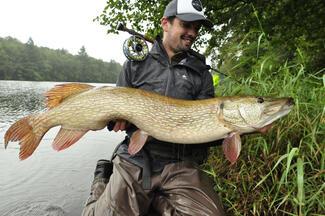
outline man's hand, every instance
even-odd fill
[[[112,130],[116,132],[121,131],[122,131],[126,130],[129,125],[129,123],[127,121],[123,120],[117,120],[115,121],[111,121],[107,124],[107,128],[109,131],[113,131]]]

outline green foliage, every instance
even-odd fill
[[[147,36],[153,37],[161,32],[160,24],[160,20],[163,14],[165,6],[168,4],[169,0],[159,0],[161,1],[153,0],[141,0],[137,1],[133,0],[127,0],[123,1],[117,0],[108,0],[102,14],[98,16],[95,20],[99,21],[103,25],[108,25],[108,33],[117,33],[117,25],[121,22],[125,24],[129,24],[133,28],[138,31],[142,32],[146,31]]]
[[[299,55],[289,61],[278,55],[279,51],[275,49],[271,43],[262,37],[263,33],[256,34],[256,41],[253,45],[243,42],[231,47],[233,55],[228,55],[230,60],[228,65],[231,76],[224,79],[222,85],[218,85],[216,91],[218,95],[249,95],[272,96],[276,97],[287,96],[293,97],[296,104],[294,110],[286,117],[276,123],[271,131],[265,135],[258,134],[243,136],[243,147],[239,160],[233,167],[229,167],[229,163],[225,161],[221,148],[214,148],[205,169],[214,176],[217,184],[216,189],[221,195],[230,215],[325,215],[325,209],[325,97],[325,81],[324,68],[318,71],[308,72],[306,65],[308,61],[302,50],[298,50]],[[241,69],[244,74],[240,77],[236,70]],[[244,51],[245,55],[239,56],[237,50]],[[245,73],[243,69],[246,64],[250,71]]]
[[[220,27],[220,31],[214,31],[209,42],[208,53],[214,54],[220,62],[227,59],[225,57],[228,50],[223,47],[245,40],[247,44],[256,42],[254,34],[247,35],[248,33],[259,32],[263,32],[265,38],[272,44],[274,48],[279,50],[284,59],[290,59],[297,55],[296,51],[297,47],[303,47],[307,55],[311,58],[305,66],[312,71],[317,71],[325,66],[323,59],[325,58],[325,27],[325,2],[321,0],[309,1],[288,1],[284,0],[278,1],[229,1],[224,0],[220,1],[216,1],[212,15],[212,20]],[[220,48],[224,49],[220,52]]]
[[[0,38],[0,80],[22,80],[53,81],[84,82],[92,82],[115,83],[118,75],[122,68],[119,63],[112,61],[108,63],[88,56],[85,47],[81,47],[78,55],[76,56],[70,54],[65,50],[53,50],[42,47],[37,47],[31,37],[26,44],[24,44],[14,38],[8,37],[6,38]]]
[[[280,51],[282,57],[289,60],[297,55],[297,47],[304,51],[305,55],[309,59],[306,66],[309,71],[315,71],[319,70],[325,66],[325,1],[321,0],[306,1],[302,0],[255,1],[257,0],[236,1],[221,0],[214,1],[202,0],[207,17],[215,24],[215,30],[209,32],[210,37],[201,38],[196,44],[206,44],[206,54],[212,56],[220,67],[227,58],[227,47],[243,40],[247,43],[255,43],[255,34],[250,34],[248,38],[248,33],[257,32],[263,32],[265,37],[276,49]],[[160,22],[165,7],[170,0],[137,0],[128,0],[124,1],[116,0],[108,0],[103,12],[95,19],[103,25],[107,25],[108,33],[117,33],[116,27],[120,21],[140,32],[144,32],[151,37],[155,37],[157,34],[161,33]],[[206,31],[203,29],[201,33],[205,35]]]

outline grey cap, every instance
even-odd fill
[[[189,21],[187,22],[196,21],[201,21],[204,26],[208,28],[212,28],[213,27],[213,23],[205,17],[203,10],[202,3],[198,0],[172,0],[166,7],[164,14],[165,17],[168,17],[175,16],[184,21]]]

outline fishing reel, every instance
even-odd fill
[[[127,59],[134,61],[143,61],[147,56],[149,52],[149,47],[148,49],[147,41],[153,44],[153,40],[131,29],[126,28],[122,23],[118,23],[117,30],[127,32],[132,35],[131,37],[126,40],[125,41],[123,45],[123,52]]]
[[[136,35],[132,35],[132,36],[124,41],[123,48],[123,52],[127,59],[134,61],[143,61],[147,56],[149,52],[149,49],[147,44],[145,40],[139,36]]]

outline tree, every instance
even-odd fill
[[[79,54],[76,56],[72,55],[65,49],[53,50],[44,47],[40,48],[36,46],[31,38],[24,44],[13,38],[9,37],[4,39],[0,38],[0,79],[7,80],[13,79],[16,80],[37,80],[60,81],[70,81],[93,82],[103,82],[116,83],[117,74],[120,72],[122,66],[115,62],[108,63],[93,58],[88,55],[84,46],[80,50]]]
[[[308,60],[307,66],[312,70],[318,70],[325,66],[325,33],[325,1],[321,0],[308,1],[300,0],[278,0],[264,1],[248,0],[240,1],[218,0],[214,1],[202,0],[207,17],[215,24],[215,30],[208,33],[211,37],[200,39],[197,44],[207,44],[206,49],[206,54],[213,56],[221,63],[225,60],[229,53],[224,49],[245,39],[245,43],[254,43],[262,32],[265,39],[281,50],[284,60],[293,58],[298,55],[297,48],[301,50]],[[159,25],[165,7],[169,1],[167,0],[153,0],[147,1],[143,0],[135,1],[130,0],[124,1],[112,0],[108,0],[103,12],[96,19],[101,24],[107,26],[109,33],[117,33],[116,27],[119,22],[127,23],[137,31],[144,32],[149,36],[153,37],[161,32]],[[206,29],[201,32],[206,34]]]
[[[27,40],[26,45],[30,47],[34,47],[35,46],[34,43],[33,39],[30,37],[29,36],[28,42]]]
[[[79,51],[78,54],[79,56],[83,57],[87,57],[88,55],[86,51],[86,48],[83,46],[82,46]]]

